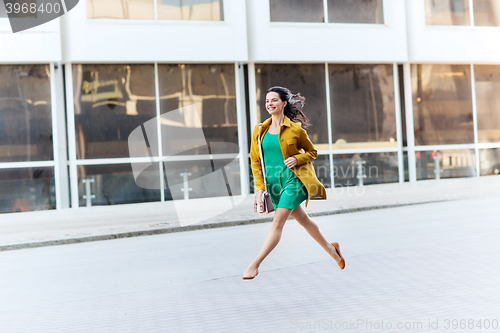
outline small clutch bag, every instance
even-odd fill
[[[267,214],[273,211],[274,211],[274,207],[272,201],[268,192],[266,191],[262,191],[261,189],[262,193],[261,196],[263,196],[261,201],[259,205],[256,201],[254,204],[254,210],[256,213],[263,214]]]

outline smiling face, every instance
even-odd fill
[[[286,101],[282,101],[278,93],[274,92],[268,92],[266,96],[266,110],[272,115],[276,115],[282,113],[287,103]]]

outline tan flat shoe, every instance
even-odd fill
[[[338,264],[341,269],[344,269],[345,267],[345,262],[344,258],[341,253],[339,248],[339,244],[337,242],[333,242],[331,243],[335,248],[336,250],[338,255],[340,256],[341,260]]]
[[[242,276],[242,279],[251,279],[255,278],[258,274],[258,269],[257,269],[255,274],[252,276]]]

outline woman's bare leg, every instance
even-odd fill
[[[314,221],[310,219],[303,207],[299,205],[291,212],[291,216],[301,225],[305,228],[308,233],[325,249],[325,251],[339,263],[341,259],[336,250],[335,247],[328,242],[320,231],[318,225]]]
[[[262,262],[267,256],[276,246],[279,243],[284,225],[292,210],[284,208],[278,207],[274,213],[274,217],[269,233],[266,238],[258,256],[252,261],[244,273],[242,277],[249,276],[253,276]]]

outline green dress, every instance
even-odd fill
[[[279,134],[273,134],[266,132],[262,140],[262,147],[267,185],[267,190],[270,195],[272,201],[275,208],[280,207],[290,209],[294,209],[309,197],[304,185],[291,169],[284,164],[284,158],[281,149],[279,139]]]

